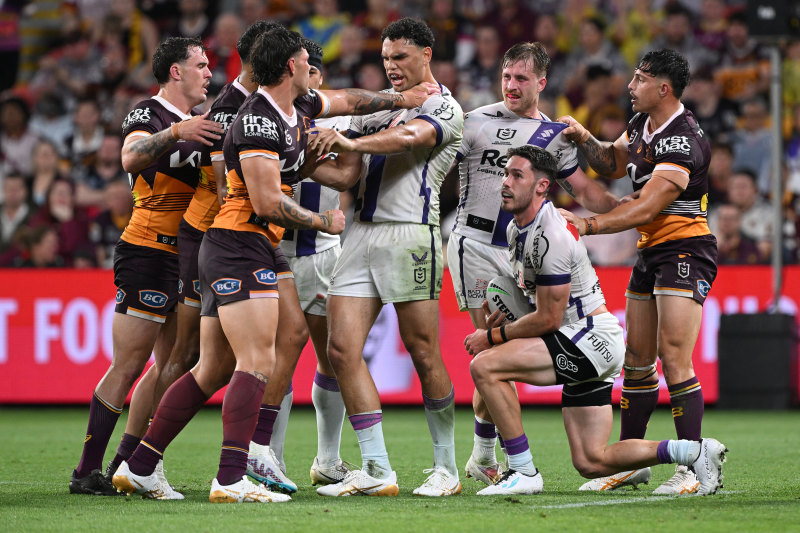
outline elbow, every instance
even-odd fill
[[[131,174],[135,174],[142,170],[138,164],[137,166],[135,159],[132,155],[123,153],[121,157],[121,164],[124,171]]]

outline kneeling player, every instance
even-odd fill
[[[510,467],[496,483],[477,493],[481,495],[541,493],[543,486],[542,476],[534,465],[520,417],[520,406],[510,382],[515,381],[542,386],[563,384],[562,410],[574,467],[586,478],[595,478],[621,471],[663,463],[676,463],[693,466],[700,482],[699,494],[714,494],[721,486],[726,447],[714,439],[704,439],[700,442],[683,440],[648,441],[630,439],[607,446],[612,426],[611,391],[614,380],[619,374],[625,351],[622,330],[616,318],[607,310],[599,282],[577,230],[564,219],[546,198],[546,192],[557,171],[554,157],[540,148],[524,146],[509,149],[502,191],[502,208],[515,216],[507,231],[512,264],[518,284],[535,305],[535,310],[515,322],[497,327],[502,318],[499,311],[487,318],[488,330],[478,329],[464,340],[469,353],[476,356],[470,368],[474,382],[505,442]]]

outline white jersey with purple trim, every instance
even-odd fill
[[[508,110],[503,101],[475,109],[466,115],[464,123],[464,138],[456,156],[459,165],[460,197],[456,219],[452,232],[487,244],[504,247],[508,245],[505,230],[513,215],[501,210],[501,189],[507,150],[528,144],[545,149],[557,158],[558,180],[568,178],[578,169],[577,148],[561,134],[567,124],[550,121],[544,114],[542,119],[521,117]]]
[[[359,137],[404,124],[414,119],[424,120],[434,126],[437,135],[436,144],[433,148],[420,147],[405,152],[387,155],[371,155],[365,159],[365,170],[359,183],[355,203],[355,219],[364,222],[400,222],[439,225],[439,195],[441,184],[455,157],[462,138],[463,111],[448,89],[440,85],[443,93],[429,97],[421,107],[377,112],[370,115],[353,117],[348,136]],[[383,92],[395,92],[391,89]]]
[[[562,321],[562,327],[571,324],[585,317],[606,303],[597,276],[576,228],[567,222],[550,201],[545,201],[533,221],[525,227],[519,228],[514,220],[508,225],[507,234],[511,256],[512,267],[517,283],[530,300],[535,303],[537,286],[550,286],[570,284],[570,297]]]
[[[314,230],[298,230],[286,229],[280,244],[282,250],[287,257],[297,257],[313,255],[333,247],[340,243],[340,236]],[[293,199],[301,206],[312,211],[321,213],[330,210],[339,208],[339,192],[329,187],[323,186],[308,177],[293,186]],[[347,132],[351,121],[350,115],[315,120],[315,126],[332,129],[343,133]]]

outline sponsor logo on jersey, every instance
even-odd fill
[[[272,270],[264,268],[253,272],[253,274],[257,282],[261,284],[270,285],[277,283],[277,277],[276,273]]]
[[[490,165],[495,166],[500,168],[504,168],[508,160],[507,155],[501,155],[501,151],[497,150],[488,149],[483,152],[480,163],[481,166],[486,165]]]
[[[241,280],[228,278],[222,278],[211,283],[211,286],[215,293],[219,295],[228,295],[233,294],[239,291],[241,287]]]
[[[373,126],[369,127],[364,131],[364,135],[371,135],[375,133],[391,127],[399,126],[405,124],[405,121],[396,122],[396,124],[394,120],[378,126]]]
[[[532,244],[532,252],[531,256],[525,256],[525,266],[538,270],[542,268],[544,258],[549,250],[549,240],[541,233],[536,235]]]
[[[705,298],[710,290],[711,286],[706,280],[698,280],[697,283],[697,289],[701,296]]]
[[[659,140],[654,149],[656,156],[660,156],[666,153],[679,153],[685,155],[690,155],[691,147],[688,137],[684,136],[672,136],[670,137],[666,137]]]
[[[501,128],[497,130],[497,138],[501,140],[509,140],[513,138],[517,134],[517,130],[509,128]]]
[[[488,113],[481,113],[485,116],[492,118],[501,118],[504,116],[501,111],[497,111],[496,114]]]
[[[117,289],[115,299],[116,304],[120,304],[123,302],[126,295],[125,291],[121,289]]]
[[[689,263],[685,262],[680,262],[677,264],[678,270],[678,275],[683,278],[687,278],[689,275],[690,271],[690,267]]]
[[[139,290],[139,301],[146,306],[154,308],[163,308],[166,304],[168,299],[167,295],[162,292],[153,290]]]
[[[233,113],[217,112],[210,118],[214,121],[220,123],[223,127],[223,132],[226,133],[229,128],[231,123],[233,122],[237,115],[237,113]]]
[[[540,138],[547,139],[553,136],[553,132],[554,133],[552,129],[547,129],[540,132],[539,135]]]
[[[279,135],[277,125],[270,119],[260,115],[248,114],[243,116],[242,121],[243,129],[243,133],[245,137],[258,136],[275,141],[279,141]]]
[[[572,362],[568,358],[566,354],[560,353],[555,357],[555,361],[557,366],[560,370],[574,373],[578,373],[578,367]]]
[[[199,280],[193,280],[193,286],[195,293],[200,294],[200,284]]]
[[[148,107],[142,108],[133,109],[127,116],[124,121],[122,125],[123,131],[133,124],[138,123],[145,123],[151,121],[151,109]]]
[[[638,130],[634,130],[630,133],[629,138],[629,144],[631,144],[635,141],[639,134]]]

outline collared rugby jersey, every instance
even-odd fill
[[[425,120],[436,129],[437,138],[435,147],[419,147],[407,152],[385,155],[371,155],[365,159],[365,174],[359,182],[355,203],[355,219],[364,222],[403,222],[439,225],[439,193],[441,184],[453,161],[462,138],[463,111],[448,89],[440,85],[443,93],[431,96],[418,108],[381,111],[365,116],[354,116],[347,136],[359,137],[404,124],[414,119]],[[395,92],[393,88],[383,92]]]
[[[271,223],[267,227],[257,222],[241,167],[241,160],[252,157],[263,157],[278,161],[280,165],[281,190],[291,198],[294,185],[300,181],[299,169],[304,164],[307,141],[307,132],[313,119],[326,114],[330,106],[329,100],[321,93],[313,91],[294,100],[292,116],[284,113],[267,92],[260,88],[246,99],[230,127],[223,145],[223,152],[226,164],[228,191],[225,202],[211,227],[254,232],[265,235],[276,247],[284,232],[284,228]]]
[[[543,114],[543,119],[521,117],[508,110],[503,101],[478,108],[466,114],[464,125],[464,138],[456,156],[459,164],[460,199],[452,232],[486,244],[504,247],[508,245],[506,238],[506,229],[513,216],[501,210],[501,190],[507,150],[529,144],[543,148],[555,156],[558,164],[558,179],[566,179],[578,169],[577,148],[561,134],[567,124],[549,121]]]
[[[686,189],[650,223],[636,228],[642,236],[636,246],[644,248],[668,241],[711,234],[707,222],[708,180],[707,173],[710,160],[710,145],[692,113],[681,104],[680,109],[663,125],[653,133],[648,133],[649,115],[638,113],[630,120],[626,132],[620,137],[628,151],[627,173],[633,183],[634,192],[640,190],[650,179],[654,171],[663,170],[680,172],[690,177]]]
[[[605,302],[598,278],[576,228],[567,222],[550,201],[545,201],[532,222],[520,228],[513,219],[506,229],[513,271],[518,285],[535,305],[537,287],[570,284],[570,296],[562,321],[562,326],[570,324],[589,315]]]
[[[280,245],[286,257],[296,257],[312,255],[331,248],[340,242],[340,236],[314,230],[299,230],[287,229],[284,234]],[[294,199],[303,207],[312,211],[322,213],[326,211],[339,208],[339,191],[329,187],[323,186],[308,177],[294,187]],[[351,119],[350,115],[316,120],[316,126],[335,130],[343,133],[347,132]]]
[[[133,214],[120,239],[131,244],[150,247],[177,254],[177,236],[179,223],[193,196],[200,176],[201,156],[204,146],[200,142],[179,140],[149,166],[134,175],[128,173],[134,200]],[[139,103],[130,111],[122,125],[124,139],[150,136],[168,128],[173,124],[192,117],[183,113],[167,100],[159,96],[154,96]]]
[[[217,192],[216,178],[212,164],[215,161],[224,161],[222,147],[226,134],[238,111],[246,98],[250,93],[241,85],[237,79],[223,87],[210,109],[208,118],[223,125],[223,132],[218,140],[214,140],[212,146],[203,151],[200,179],[193,198],[183,218],[191,225],[201,231],[206,231],[211,225],[220,208]]]

